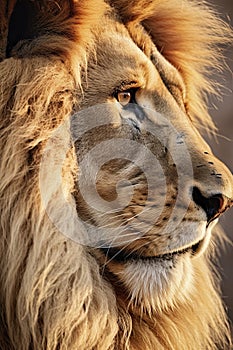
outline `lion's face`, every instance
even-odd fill
[[[150,305],[162,306],[172,301],[175,295],[182,299],[192,283],[192,265],[196,257],[203,253],[209,242],[212,228],[217,221],[218,216],[232,204],[233,182],[231,173],[212,153],[209,147],[200,135],[189,117],[189,91],[186,85],[185,79],[179,71],[167,61],[140,27],[136,28],[137,37],[133,35],[134,29],[127,30],[122,24],[111,22],[108,18],[102,28],[107,27],[96,33],[96,53],[89,59],[87,71],[87,80],[83,85],[83,100],[80,114],[73,116],[71,127],[73,131],[79,168],[76,199],[79,216],[86,222],[91,238],[97,234],[98,258],[105,267],[130,294],[134,302],[148,301]],[[138,47],[144,39],[144,49]],[[80,120],[86,124],[83,130]]]

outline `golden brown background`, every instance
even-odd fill
[[[229,68],[224,73],[220,82],[225,87],[222,89],[223,95],[222,101],[214,101],[217,108],[217,110],[210,106],[210,112],[215,122],[219,129],[219,134],[220,134],[229,139],[228,141],[222,137],[217,137],[218,145],[213,139],[211,142],[212,147],[215,154],[226,163],[233,173],[233,96],[233,77],[232,73],[233,69],[233,41],[232,43],[232,47],[227,50],[227,63]],[[221,266],[222,284],[223,294],[225,302],[228,308],[229,315],[233,323],[233,247],[228,244],[226,251],[222,253],[220,261]],[[221,17],[233,26],[233,0],[209,0],[210,3],[214,4],[214,7],[221,13]],[[229,238],[233,241],[233,209],[231,209],[220,221]]]

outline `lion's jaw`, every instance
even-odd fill
[[[179,249],[164,255],[152,257],[146,257],[141,256],[129,258],[124,263],[124,268],[117,273],[118,278],[122,281],[129,295],[129,304],[133,307],[139,308],[140,312],[160,312],[178,303],[183,303],[190,298],[194,290],[193,280],[194,276],[193,263],[193,259],[197,259],[202,254],[208,246],[210,240],[212,227],[206,230],[205,223],[197,226],[196,223],[191,223],[187,229],[187,235],[192,231],[202,233],[204,238],[195,245]]]
[[[138,308],[143,313],[158,313],[174,305],[178,302],[185,302],[191,296],[193,287],[193,268],[190,254],[187,252],[180,256],[176,256],[168,258],[140,259],[127,263],[119,276],[123,282],[129,294],[129,305],[133,308]]]

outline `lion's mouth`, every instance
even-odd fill
[[[200,250],[201,242],[200,240],[199,242],[194,244],[191,246],[171,252],[164,254],[155,256],[154,258],[159,259],[166,260],[170,260],[174,257],[186,254],[186,253],[190,253],[193,256],[195,256],[198,252]]]
[[[180,256],[184,255],[188,253],[192,256],[196,256],[200,250],[202,245],[202,240],[193,245],[163,254],[158,255],[150,256],[143,255],[137,252],[130,252],[123,249],[113,248],[101,248],[102,251],[109,260],[114,260],[118,262],[126,262],[138,260],[171,260],[179,256]]]

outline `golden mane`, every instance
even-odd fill
[[[1,34],[0,41],[0,66],[1,88],[0,93],[1,167],[0,193],[1,205],[0,242],[0,298],[1,302],[0,321],[0,346],[2,350],[17,349],[70,349],[90,350],[125,349],[136,350],[145,349],[204,350],[230,349],[229,331],[224,310],[208,256],[204,255],[195,261],[194,287],[185,302],[152,316],[146,315],[142,318],[125,307],[112,286],[101,274],[97,261],[87,248],[73,242],[61,234],[49,218],[42,204],[39,185],[39,169],[44,148],[52,133],[73,110],[77,110],[82,97],[82,74],[86,68],[89,52],[96,50],[91,29],[100,24],[101,18],[109,9],[103,1],[29,1],[5,1],[0,11]],[[212,68],[218,68],[219,51],[216,44],[227,42],[228,29],[209,8],[197,1],[179,0],[142,0],[138,1],[112,0],[108,3],[129,29],[132,23],[141,21],[164,56],[182,73],[189,89],[189,111],[193,120],[213,128],[204,99],[206,92],[215,91],[206,74]],[[25,38],[14,39],[9,43],[12,17],[20,14],[22,2],[32,17],[35,9],[41,13],[34,26],[33,39],[25,31]],[[74,185],[72,176],[66,175],[66,186],[71,192]],[[71,154],[68,172],[76,167],[76,161]]]

